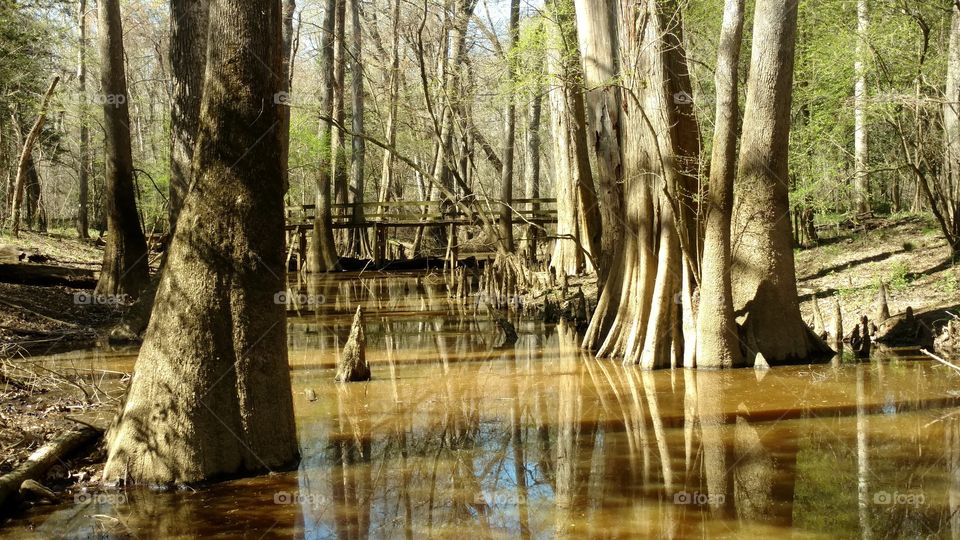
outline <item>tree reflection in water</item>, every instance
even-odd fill
[[[879,359],[871,363],[778,368],[761,375],[751,370],[646,372],[608,360],[598,361],[577,347],[580,338],[572,327],[515,319],[520,340],[514,348],[497,348],[503,336],[483,307],[449,298],[443,280],[410,277],[314,280],[299,284],[298,298],[326,298],[290,320],[294,392],[303,460],[299,472],[218,484],[196,492],[130,492],[124,504],[83,503],[35,510],[13,526],[35,526],[40,534],[67,531],[94,532],[117,520],[112,530],[190,536],[222,531],[270,531],[270,536],[366,538],[476,537],[487,538],[702,536],[709,534],[785,535],[789,528],[832,536],[960,535],[960,417],[952,414],[955,381],[923,361]],[[336,353],[348,332],[351,315],[361,304],[367,314],[368,356],[375,375],[370,383],[336,385],[331,380]],[[295,505],[276,501],[278,492],[295,495]],[[315,390],[315,402],[304,395],[307,388]]]

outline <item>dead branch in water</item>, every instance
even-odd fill
[[[921,352],[927,356],[955,370],[960,372],[960,367],[959,367],[936,355],[924,349],[920,349]]]
[[[14,507],[13,503],[19,494],[20,488],[25,481],[42,479],[52,467],[80,449],[90,446],[102,436],[103,431],[89,427],[83,427],[68,432],[38,449],[14,470],[0,478],[0,512],[6,513]]]

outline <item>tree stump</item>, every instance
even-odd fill
[[[371,377],[370,369],[365,356],[365,332],[362,308],[358,307],[353,320],[350,333],[341,353],[337,365],[336,382],[350,382],[369,381]]]

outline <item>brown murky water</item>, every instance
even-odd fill
[[[294,297],[304,310],[290,322],[292,376],[303,461],[298,471],[223,483],[199,491],[102,493],[71,497],[61,505],[37,507],[0,532],[21,537],[131,536],[136,537],[476,538],[631,537],[960,537],[960,375],[916,358],[889,356],[866,363],[842,363],[774,369],[768,372],[644,372],[591,358],[576,348],[577,334],[569,327],[518,321],[519,343],[512,349],[497,348],[503,336],[481,309],[446,300],[442,284],[412,276],[355,278],[318,282]],[[331,382],[336,354],[357,304],[365,307],[374,382],[341,386]],[[129,371],[132,354],[92,352],[49,358],[47,362],[82,370]]]

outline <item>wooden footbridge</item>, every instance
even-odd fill
[[[456,238],[457,227],[482,226],[485,220],[494,224],[499,220],[500,201],[480,201],[472,206],[473,214],[469,215],[456,207],[444,211],[443,201],[430,201],[402,201],[370,202],[362,204],[362,219],[356,222],[353,217],[354,204],[331,204],[332,230],[355,229],[371,231],[371,249],[375,262],[379,264],[386,260],[389,252],[388,246],[405,246],[397,238],[399,230],[439,227],[449,228],[449,238]],[[311,234],[316,213],[316,204],[306,204],[286,207],[287,258],[289,262],[294,251],[303,256],[307,251],[308,238]],[[557,223],[556,199],[541,198],[537,199],[515,199],[511,205],[515,227],[533,224],[546,228]]]

